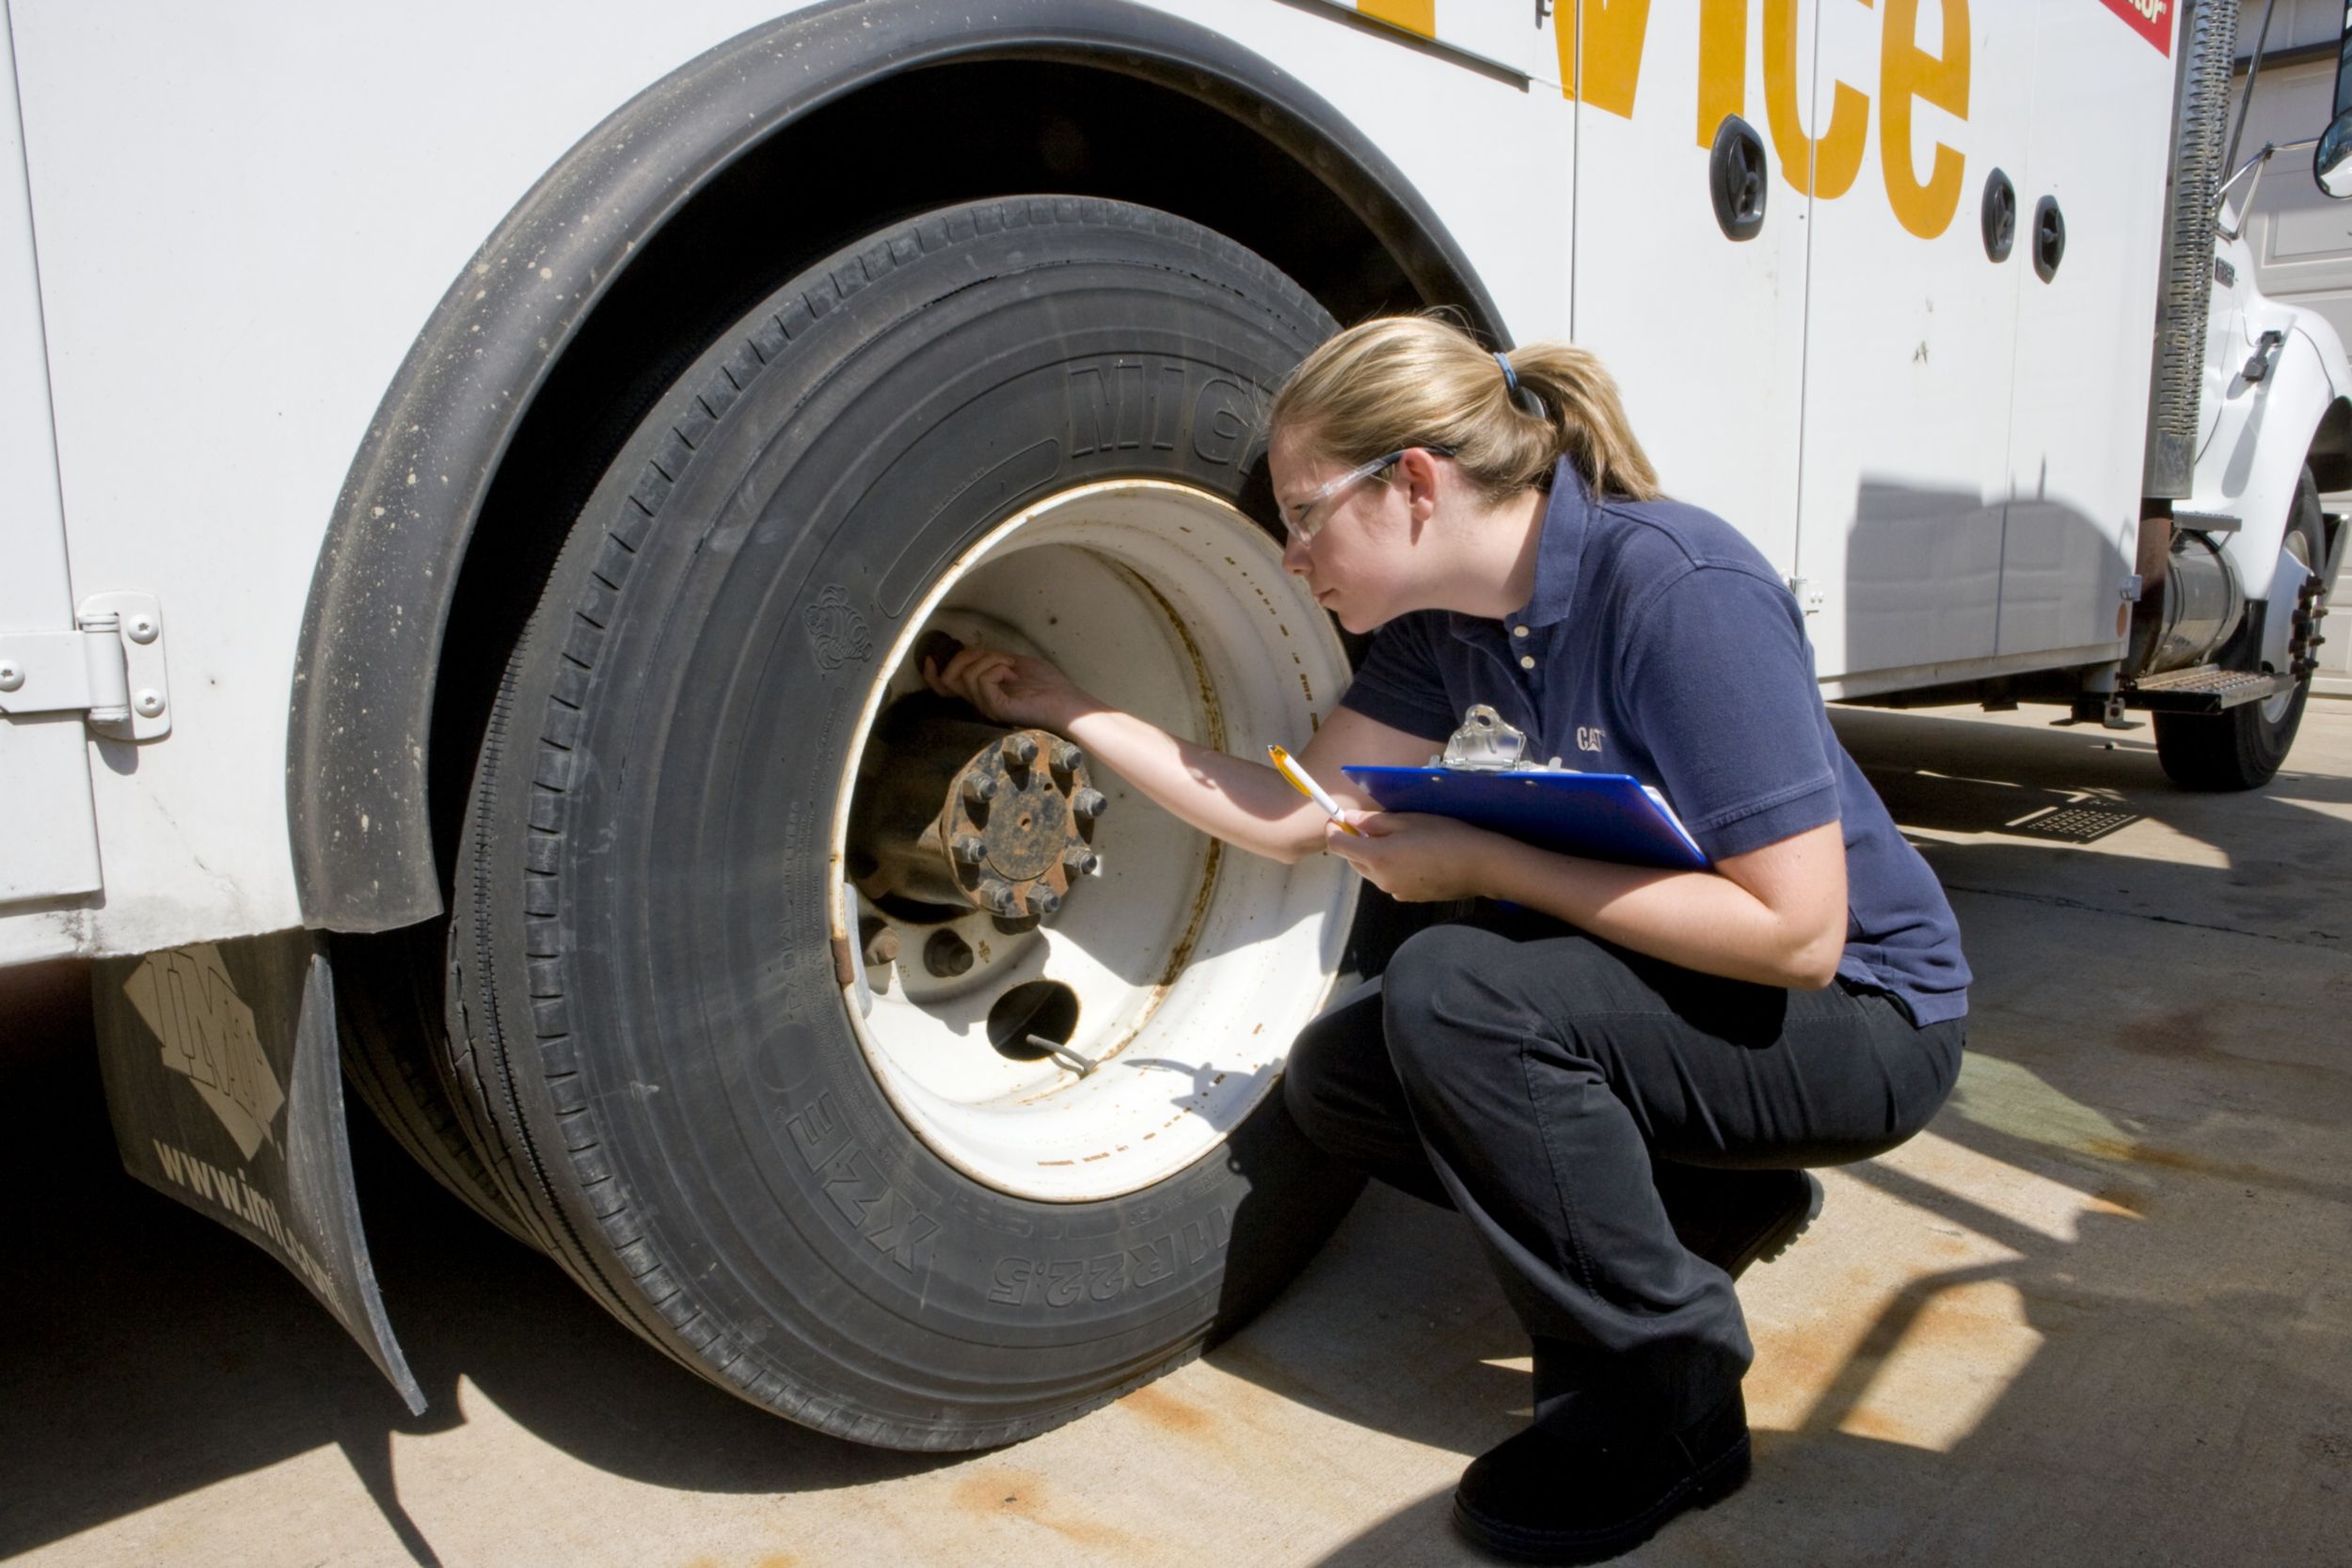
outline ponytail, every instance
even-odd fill
[[[1313,350],[1278,393],[1269,414],[1269,426],[1311,432],[1314,444],[1338,462],[1358,463],[1410,444],[1451,448],[1456,463],[1486,495],[1497,499],[1531,487],[1547,487],[1556,463],[1566,457],[1597,497],[1648,500],[1661,495],[1654,470],[1627,421],[1614,382],[1594,355],[1565,342],[1536,343],[1504,355],[1489,353],[1451,321],[1422,315],[1377,318],[1342,332]]]

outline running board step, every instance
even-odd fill
[[[2140,678],[2127,686],[2122,693],[2127,706],[2145,710],[2210,714],[2291,691],[2298,683],[2294,675],[2227,670],[2215,665],[2203,665]]]

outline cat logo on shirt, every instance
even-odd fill
[[[1605,739],[1605,732],[1599,727],[1580,726],[1576,731],[1576,744],[1580,751],[1597,753],[1602,751]]]

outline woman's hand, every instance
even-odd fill
[[[1351,863],[1366,879],[1402,902],[1440,901],[1486,895],[1486,857],[1508,839],[1448,817],[1418,814],[1349,812],[1345,816],[1364,836],[1350,835],[1334,820],[1327,829],[1325,848]]]
[[[1104,705],[1071,682],[1056,666],[1046,660],[967,645],[952,657],[943,670],[928,659],[923,666],[924,680],[933,692],[968,701],[991,721],[1021,727],[1039,727],[1062,733],[1078,715],[1099,710]]]

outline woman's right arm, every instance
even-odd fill
[[[993,722],[1042,728],[1063,735],[1180,819],[1240,848],[1288,863],[1324,850],[1327,816],[1266,765],[1227,754],[1175,736],[1082,690],[1047,661],[967,646],[942,669],[927,665],[924,673],[933,691],[967,700]],[[1416,765],[1427,761],[1434,744],[1341,706],[1333,711],[1297,755],[1300,764],[1345,807],[1376,811],[1376,804],[1340,772],[1341,764]]]

